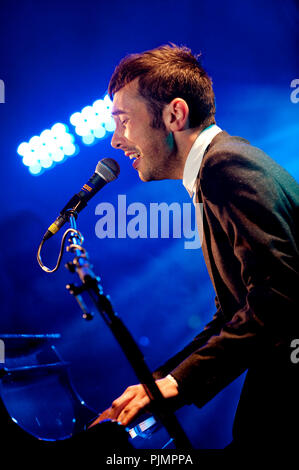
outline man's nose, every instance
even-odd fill
[[[111,141],[111,145],[113,148],[120,149],[124,141],[124,137],[122,135],[121,136],[117,130],[115,130],[112,137]]]

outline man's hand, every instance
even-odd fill
[[[113,402],[110,408],[104,411],[91,425],[91,427],[106,419],[116,420],[121,424],[125,426],[127,425],[142,412],[146,409],[150,402],[149,398],[141,384],[137,385],[129,386],[121,396],[115,400]],[[155,381],[160,390],[164,398],[171,398],[178,395],[178,387],[175,380],[167,377]]]

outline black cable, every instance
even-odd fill
[[[43,238],[39,246],[37,254],[37,260],[40,266],[44,271],[48,273],[52,273],[58,270],[59,266],[60,266],[66,240],[67,235],[70,233],[76,234],[81,240],[83,238],[82,237],[81,233],[77,230],[73,228],[70,228],[65,231],[61,241],[60,250],[57,261],[56,266],[52,269],[49,268],[43,264],[41,257],[41,250],[45,241],[47,241]]]

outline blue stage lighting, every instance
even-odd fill
[[[103,99],[96,100],[92,106],[87,106],[82,109],[81,112],[76,112],[71,115],[70,120],[71,124],[75,127],[75,133],[82,138],[82,142],[87,145],[91,145],[95,143],[100,139],[105,137],[107,132],[109,133],[114,131],[115,126],[111,113],[112,102],[107,94]]]
[[[35,163],[31,165],[30,164],[29,169],[30,173],[34,175],[37,175],[41,173],[42,169],[41,165],[37,163]]]
[[[28,167],[31,174],[38,175],[49,169],[53,168],[57,162],[63,162],[69,156],[77,154],[79,150],[75,143],[74,135],[70,133],[67,125],[60,123],[56,123],[49,129],[43,130],[39,136],[34,136],[27,142],[23,142],[17,147],[17,152],[22,158],[23,164]],[[98,99],[91,105],[86,106],[79,112],[73,113],[70,118],[70,123],[74,126],[76,134],[81,137],[82,143],[86,145],[93,145],[103,138],[109,133],[114,132],[115,126],[111,113],[112,102],[107,94],[103,99]]]
[[[74,144],[74,136],[70,134],[67,125],[60,123],[56,123],[49,129],[44,130],[39,136],[34,136],[27,142],[23,142],[18,146],[17,151],[18,154],[24,158],[22,160],[24,165],[28,166],[31,174],[36,175],[41,174],[44,170],[52,168],[57,162],[61,162],[68,156],[74,155],[76,152],[76,147]]]
[[[95,139],[96,138],[92,135],[90,134],[82,137],[82,142],[86,145],[92,145],[94,143]]]

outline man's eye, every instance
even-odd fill
[[[128,121],[128,119],[124,119],[126,120],[121,121],[122,126],[124,126]]]

